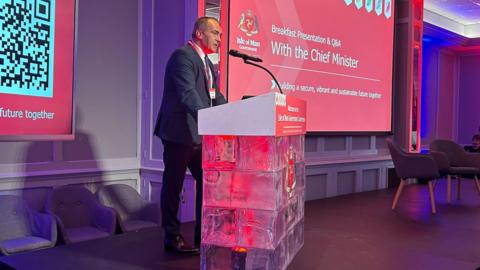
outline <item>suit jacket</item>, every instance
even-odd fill
[[[201,137],[198,133],[197,118],[198,110],[205,108],[210,107],[210,99],[208,91],[207,81],[203,62],[199,55],[189,44],[176,50],[171,56],[167,64],[165,73],[163,98],[160,110],[158,114],[154,134],[164,140],[188,145],[201,144]],[[213,64],[208,60],[208,64],[213,75],[213,85],[216,90],[216,99],[213,99],[213,106],[226,103],[224,96],[218,91]]]

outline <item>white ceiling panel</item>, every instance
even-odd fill
[[[480,0],[424,0],[424,20],[428,22],[466,37],[473,38],[480,37],[480,18]]]

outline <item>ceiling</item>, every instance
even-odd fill
[[[476,38],[480,37],[480,0],[424,0],[424,21],[448,30],[457,34],[470,38]],[[218,17],[220,7],[220,0],[206,0],[207,15]]]
[[[451,31],[460,35],[471,38],[476,38],[480,37],[480,0],[424,0],[424,21],[428,22],[435,25]]]
[[[458,23],[465,25],[477,24],[480,23],[480,0],[424,0],[424,8],[432,12],[450,19]]]

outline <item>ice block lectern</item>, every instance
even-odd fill
[[[304,144],[304,136],[306,128],[306,108],[305,101],[278,93],[270,93],[264,95],[198,111],[199,132],[203,137],[203,205],[202,226],[201,269],[209,270],[218,269],[285,269],[303,245],[304,241],[303,229],[304,223],[305,179]]]

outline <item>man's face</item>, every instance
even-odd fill
[[[218,22],[214,20],[209,20],[207,25],[205,29],[197,31],[197,39],[198,39],[200,44],[199,44],[203,51],[207,54],[215,53],[217,52],[220,45],[222,32],[221,28]]]
[[[480,140],[473,140],[472,143],[472,147],[475,149],[479,149],[480,147]]]

